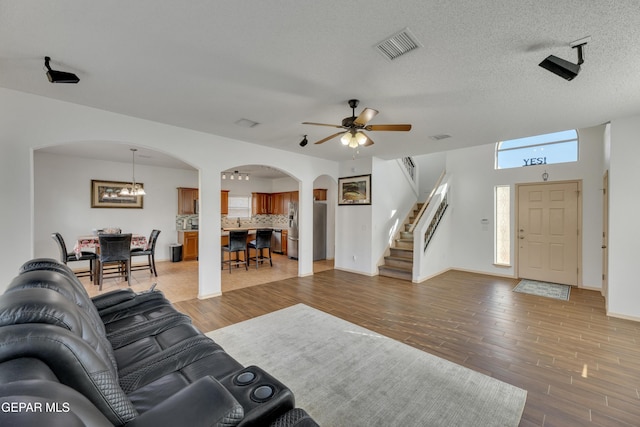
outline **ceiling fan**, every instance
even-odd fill
[[[367,123],[377,115],[379,111],[369,108],[365,108],[356,118],[355,113],[355,108],[359,105],[359,100],[352,99],[347,102],[352,111],[352,116],[344,118],[341,125],[337,125],[311,122],[302,122],[305,124],[334,127],[342,129],[346,129],[329,136],[314,143],[321,144],[342,134],[341,140],[342,144],[351,148],[356,148],[359,146],[368,146],[375,143],[362,131],[408,131],[412,128],[411,124],[390,124],[368,125]]]

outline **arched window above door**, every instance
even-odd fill
[[[573,162],[578,161],[578,132],[574,129],[564,131],[528,137],[503,141],[496,143],[496,158],[495,169],[502,169],[540,165]]]

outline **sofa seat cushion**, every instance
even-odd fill
[[[202,336],[196,328],[190,324],[179,324],[160,333],[142,338],[114,350],[117,366],[120,371],[126,370],[129,366],[140,363],[145,360],[149,361],[158,357],[162,352],[175,346],[181,346],[193,337],[201,338]],[[221,348],[216,345],[210,348],[217,350]]]

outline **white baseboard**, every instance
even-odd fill
[[[334,269],[337,270],[358,274],[371,277],[378,275],[375,273],[367,273],[360,271],[352,270],[340,267],[335,267],[334,265]]]
[[[198,295],[198,299],[202,300],[211,298],[221,296],[222,294],[221,292],[217,292],[215,293],[204,295]]]
[[[635,316],[631,316],[617,313],[607,312],[607,316],[621,319],[626,320],[628,320],[636,322],[640,322],[640,317]]]

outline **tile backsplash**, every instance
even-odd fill
[[[221,218],[221,228],[246,227],[263,227],[288,228],[288,219],[287,215],[264,215],[255,215],[250,218],[241,218],[239,226],[237,217],[228,217],[224,214]],[[187,230],[192,229],[194,219],[198,222],[198,215],[176,215],[176,230]],[[186,228],[185,225],[185,219],[186,221]]]
[[[176,215],[176,229],[179,230],[189,230],[193,228],[193,220],[198,221],[198,216],[199,215],[196,214],[192,215]],[[185,220],[186,222],[186,227],[185,224]]]
[[[288,219],[287,215],[268,215],[264,214],[262,215],[255,215],[250,218],[240,218],[240,225],[237,217],[228,217],[224,214],[221,219],[221,228],[246,227],[271,227],[288,228]]]

